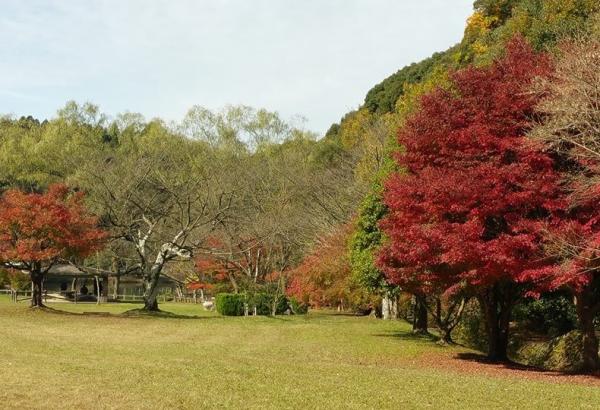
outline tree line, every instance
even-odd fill
[[[348,219],[361,187],[354,183],[352,158],[316,140],[315,135],[303,129],[302,124],[284,120],[276,113],[243,106],[231,106],[217,112],[194,106],[179,124],[167,124],[157,119],[146,121],[138,114],[124,113],[111,120],[94,105],[69,102],[52,120],[41,122],[30,117],[17,119],[5,118],[0,122],[0,151],[3,165],[0,176],[4,190],[2,212],[7,218],[0,228],[0,258],[7,267],[29,270],[36,279],[61,259],[84,265],[94,263],[99,268],[138,275],[143,279],[145,310],[157,310],[157,285],[161,274],[169,271],[189,282],[205,280],[220,269],[194,269],[218,260],[235,292],[263,285],[286,273],[300,258],[316,234]],[[79,237],[83,249],[78,249],[71,243],[84,228],[76,222],[58,218],[52,221],[50,211],[57,207],[80,218],[97,215],[97,227],[104,232],[104,247],[99,249],[95,241]],[[12,215],[20,208],[29,209],[29,214]],[[45,235],[59,228],[63,237]],[[36,292],[34,304],[42,304]],[[65,225],[74,231],[67,235]],[[95,232],[91,222],[88,232]]]

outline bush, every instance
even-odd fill
[[[225,316],[242,316],[244,313],[244,306],[246,298],[243,294],[224,293],[220,293],[216,295],[216,299],[215,303],[217,312]]]
[[[576,310],[572,301],[567,297],[558,293],[547,294],[538,299],[527,299],[515,306],[513,313],[514,320],[518,322],[521,326],[530,331],[551,336],[553,337],[564,334],[576,328],[577,320]]]
[[[517,345],[513,346],[512,353],[517,362],[527,365],[541,368],[547,370],[570,372],[580,371],[583,367],[582,336],[580,332],[576,331],[571,332],[547,341],[522,341]]]
[[[453,338],[460,343],[481,351],[486,351],[488,346],[487,337],[485,326],[485,320],[481,311],[480,305],[476,299],[472,299],[467,302],[460,322],[453,332]]]
[[[256,293],[249,299],[249,309],[252,313],[256,307],[256,315],[271,315],[273,297],[269,294],[265,293]]]
[[[1,289],[9,285],[10,281],[9,282],[8,272],[5,270],[4,269],[0,269],[0,289]]]
[[[306,314],[308,313],[309,305],[306,303],[301,302],[296,299],[292,297],[292,298],[289,299],[289,305],[291,310],[293,314]]]
[[[277,301],[276,314],[284,314],[289,308],[289,301],[286,295],[281,295]]]
[[[252,295],[247,298],[249,311],[251,315],[256,307],[256,315],[271,315],[275,296],[273,294],[262,292],[252,294]],[[276,310],[276,314],[284,314],[289,307],[289,303],[287,298],[284,294],[278,298]]]

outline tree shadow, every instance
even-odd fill
[[[510,360],[504,361],[491,360],[484,354],[472,352],[460,352],[452,357],[456,360],[466,362],[472,364],[478,365],[492,369],[497,368],[518,373],[529,373],[535,375],[540,375],[551,376],[554,378],[559,378],[571,379],[575,377],[578,378],[583,378],[600,382],[600,372],[592,373],[586,373],[579,371],[564,371],[550,370],[535,366],[518,363]]]
[[[290,321],[289,316],[275,315],[277,316],[269,315],[259,315],[255,317],[264,317],[275,321],[288,322]]]
[[[341,312],[330,310],[310,310],[309,313],[313,314],[313,315],[333,317],[351,317],[360,318],[369,317],[369,315],[367,314],[356,313],[350,312]]]
[[[395,338],[399,339],[412,341],[431,342],[435,342],[440,338],[430,333],[417,333],[410,331],[388,331],[390,332],[372,334],[374,335],[372,336],[379,337]]]
[[[510,370],[529,371],[537,371],[535,372],[545,371],[545,370],[534,366],[521,364],[510,360],[506,361],[493,360],[488,358],[485,354],[478,353],[474,352],[460,352],[453,356],[457,360],[465,361],[485,365],[491,365],[500,366],[506,368]]]
[[[220,316],[209,316],[187,315],[183,315],[160,310],[152,312],[144,311],[141,309],[133,309],[125,311],[121,313],[116,313],[96,311],[80,312],[73,312],[54,308],[54,307],[45,306],[37,310],[52,314],[61,315],[83,317],[81,316],[90,317],[123,318],[150,318],[183,319],[199,320],[202,319],[214,319]]]
[[[127,317],[146,317],[155,318],[178,319],[189,319],[193,320],[206,319],[214,319],[220,316],[210,316],[188,315],[183,315],[161,310],[151,311],[147,311],[139,308],[126,311],[114,316]]]

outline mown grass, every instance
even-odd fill
[[[400,409],[423,408],[562,408],[599,408],[600,388],[445,371],[419,366],[418,356],[443,348],[426,338],[413,337],[407,324],[322,313],[312,313],[306,316],[269,318],[224,318],[204,311],[197,305],[163,304],[163,309],[175,315],[171,317],[126,317],[117,315],[138,306],[129,304],[97,305],[81,304],[77,305],[57,304],[51,306],[74,314],[62,314],[28,310],[25,303],[13,304],[0,295],[0,408],[217,408],[389,408]],[[83,315],[89,311],[104,311],[118,316]]]

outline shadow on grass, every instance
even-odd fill
[[[364,317],[368,317],[368,315],[366,315],[358,313],[347,312],[327,311],[320,311],[311,310],[310,313],[321,316],[328,316],[349,317],[354,317],[359,318]]]
[[[116,318],[154,318],[181,319],[201,320],[199,319],[213,319],[221,317],[219,316],[209,316],[187,315],[183,315],[160,310],[151,312],[140,309],[133,309],[125,311],[121,313],[101,312],[90,311],[86,312],[75,312],[57,309],[53,307],[45,306],[40,308],[35,308],[35,310],[52,314],[71,316],[99,317]]]
[[[294,316],[292,315],[278,315],[274,316],[270,315],[260,315],[254,317],[262,317],[276,321],[285,322],[290,322],[291,320],[291,316]],[[294,315],[297,316],[299,315]]]
[[[58,309],[54,307],[51,307],[47,306],[32,309],[31,311],[38,311],[52,314],[82,317],[82,316],[89,317],[126,318],[150,318],[173,319],[198,320],[226,318],[228,316],[214,315],[189,315],[179,314],[167,311],[160,310],[154,311],[147,311],[140,308],[132,309],[119,313],[96,311],[90,311],[76,312]],[[266,318],[274,321],[283,322],[290,322],[289,316],[282,316],[260,315],[258,316],[248,316],[248,318],[255,317]],[[238,318],[244,316],[237,316]]]
[[[409,331],[389,331],[391,332],[379,333],[375,334],[372,336],[380,337],[384,337],[395,338],[403,340],[413,341],[430,342],[436,342],[440,338],[430,333],[416,333]]]
[[[496,361],[488,359],[484,354],[469,352],[462,352],[455,355],[453,358],[458,361],[462,361],[474,365],[478,365],[491,368],[501,368],[512,372],[526,374],[551,376],[558,379],[563,378],[567,380],[580,378],[600,382],[600,372],[591,373],[587,373],[579,371],[565,371],[549,370],[534,366],[521,364],[511,361]]]
[[[154,317],[158,318],[179,319],[190,319],[194,320],[203,319],[213,319],[221,316],[209,316],[187,315],[183,315],[161,310],[153,311],[148,311],[141,309],[132,309],[124,312],[118,315],[124,317]]]
[[[539,371],[544,370],[536,367],[521,364],[511,361],[503,361],[493,360],[489,359],[486,355],[478,353],[472,352],[462,352],[457,354],[453,357],[457,360],[471,362],[479,364],[490,365],[498,365],[512,370],[529,371]]]

